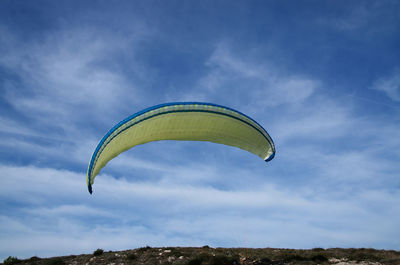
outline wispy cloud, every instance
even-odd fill
[[[306,189],[265,183],[261,186],[243,189],[239,188],[224,190],[209,186],[185,184],[181,184],[178,177],[175,182],[136,181],[132,179],[116,179],[108,175],[99,175],[96,181],[96,192],[92,197],[82,192],[85,183],[84,175],[62,170],[49,169],[33,167],[20,167],[0,166],[3,176],[1,191],[2,199],[29,205],[15,208],[12,215],[1,217],[2,227],[12,234],[16,243],[22,235],[27,243],[17,248],[26,255],[34,255],[38,252],[51,254],[66,254],[70,251],[91,251],[97,247],[110,248],[129,248],[133,246],[152,245],[213,244],[225,246],[251,245],[255,246],[310,247],[319,246],[330,247],[325,242],[349,246],[368,246],[369,242],[385,242],[385,236],[398,222],[397,217],[393,217],[390,221],[386,220],[386,226],[377,229],[374,223],[389,212],[398,211],[398,193],[382,190],[373,192],[369,191],[356,192],[340,199],[320,194],[311,187]],[[49,242],[57,237],[64,237],[62,248],[58,246],[49,247]],[[300,240],[302,234],[314,235],[306,243]],[[45,239],[34,247],[29,243],[39,238]],[[2,255],[8,255],[12,249],[12,243],[9,248],[3,249]],[[99,244],[99,238],[111,237],[116,240],[106,240]],[[283,223],[286,227],[285,231],[275,232]],[[53,201],[49,206],[43,207],[43,201]],[[362,232],[366,229],[372,232],[366,237]],[[185,177],[187,172],[174,172]],[[29,226],[24,223],[26,219],[31,220]],[[23,198],[17,194],[24,194]]]
[[[324,18],[323,22],[327,23],[327,21],[330,25],[339,30],[350,31],[358,30],[361,28],[366,26],[374,15],[376,13],[371,11],[377,9],[365,6],[367,5],[360,5],[353,8],[349,8],[346,13],[339,17],[335,16],[331,16],[330,18]]]
[[[0,151],[0,235],[0,259],[10,255],[21,257],[89,253],[97,248],[120,249],[144,246],[193,245],[273,247],[356,247],[399,248],[399,190],[400,128],[398,115],[386,103],[397,104],[400,100],[398,63],[395,59],[398,45],[398,3],[370,1],[366,3],[354,2],[350,6],[338,3],[304,6],[264,3],[257,7],[245,2],[238,13],[226,5],[210,12],[210,7],[156,5],[117,5],[111,8],[100,8],[82,3],[70,12],[66,9],[46,6],[40,9],[26,8],[24,12],[15,12],[26,3],[8,4],[0,10]],[[259,122],[271,135],[277,147],[277,157],[267,164],[253,155],[236,148],[202,142],[157,142],[138,146],[113,159],[96,178],[94,195],[87,194],[86,169],[91,155],[100,139],[114,124],[141,109],[163,102],[181,100],[214,102],[242,111]],[[383,69],[398,69],[383,76]],[[387,94],[387,102],[379,102]]]
[[[400,101],[400,70],[396,69],[390,76],[384,77],[379,79],[373,84],[372,89],[373,89],[384,92],[391,100],[396,101]]]
[[[337,4],[334,9],[323,17],[318,17],[317,22],[321,25],[325,25],[337,30],[357,35],[362,35],[367,34],[370,38],[374,35],[395,31],[395,26],[390,23],[396,14],[399,7],[396,1],[365,1],[361,2],[355,2],[351,3],[345,7]]]
[[[31,155],[31,161],[36,161],[40,155],[42,161],[63,158],[67,161],[86,161],[101,136],[96,132],[97,127],[103,133],[118,120],[139,109],[131,108],[131,104],[137,103],[144,95],[137,87],[137,80],[145,77],[144,69],[132,62],[130,69],[135,68],[135,74],[128,76],[119,63],[112,59],[123,53],[134,57],[136,53],[136,47],[140,41],[148,36],[149,32],[139,24],[130,29],[131,35],[125,35],[113,32],[88,27],[76,28],[62,28],[55,31],[51,31],[41,39],[34,39],[24,43],[19,36],[10,32],[7,28],[1,27],[2,36],[8,36],[1,41],[0,48],[5,54],[0,59],[0,67],[11,73],[15,76],[15,80],[6,80],[2,88],[3,98],[13,112],[13,116],[0,115],[2,122],[0,130],[8,140],[0,143],[5,148],[13,148],[24,154],[24,158]]]
[[[106,31],[101,33],[96,29],[84,27],[80,29],[68,29],[52,32],[43,39],[26,43],[21,42],[19,38],[15,36],[1,47],[6,51],[0,62],[3,67],[14,72],[19,78],[19,83],[10,83],[5,89],[5,98],[17,111],[43,126],[51,125],[68,132],[81,125],[83,120],[90,120],[101,124],[111,119],[115,119],[116,111],[127,108],[123,106],[137,102],[142,95],[140,93],[135,82],[135,76],[126,76],[117,63],[111,59],[123,51],[128,54],[134,54],[137,43],[144,37],[143,28],[139,27],[134,30],[135,34],[131,37]],[[142,69],[138,66],[135,73],[137,77],[142,75]],[[134,68],[134,63],[129,66]]]
[[[217,44],[215,49],[206,62],[206,66],[208,70],[204,76],[199,79],[195,88],[191,91],[183,96],[183,100],[188,100],[199,99],[207,101],[212,101],[225,102],[237,105],[249,105],[245,108],[257,109],[301,102],[308,98],[312,95],[319,85],[319,81],[299,74],[292,74],[279,71],[273,64],[269,64],[262,60],[254,58],[254,55],[235,49],[226,41],[222,41]]]

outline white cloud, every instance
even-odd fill
[[[369,8],[363,5],[358,5],[358,6],[350,8],[347,10],[346,14],[334,18],[330,17],[326,17],[322,19],[321,18],[319,23],[328,24],[335,28],[339,30],[350,31],[354,31],[366,26],[374,15],[375,14],[369,10],[377,10],[373,8],[367,9]]]
[[[355,247],[368,245],[394,247],[397,242],[388,234],[395,232],[400,216],[392,214],[399,211],[399,192],[361,190],[340,198],[331,197],[318,193],[313,187],[303,188],[268,184],[267,180],[257,187],[238,187],[234,189],[222,190],[211,186],[181,184],[178,177],[176,182],[140,181],[113,178],[102,173],[96,180],[94,195],[89,195],[85,188],[85,175],[68,171],[33,167],[15,167],[2,165],[0,169],[2,173],[0,191],[3,200],[22,203],[22,207],[11,207],[7,209],[9,214],[0,216],[1,232],[5,236],[0,240],[1,256],[16,255],[21,257],[55,255],[90,252],[97,248],[110,249],[123,249],[143,246],[194,245],[235,246],[242,245],[257,247],[267,246],[304,248],[309,247],[351,246]],[[377,227],[376,223],[386,216],[385,225]],[[56,238],[64,238],[58,245]]]
[[[343,104],[338,104],[335,100],[319,97],[317,102],[313,102],[308,106],[301,106],[301,108],[286,109],[285,119],[281,119],[273,123],[274,138],[276,145],[280,147],[278,151],[278,156],[285,161],[299,166],[304,170],[309,169],[309,179],[318,179],[322,182],[327,181],[333,185],[338,185],[345,190],[352,189],[381,188],[393,181],[393,174],[398,166],[397,161],[400,156],[398,147],[400,143],[395,134],[400,128],[391,118],[377,120],[367,116],[358,116],[354,109]]]
[[[374,35],[385,33],[391,33],[396,32],[396,23],[388,23],[393,16],[396,16],[396,12],[398,8],[396,1],[366,1],[362,2],[353,2],[342,9],[338,9],[339,12],[331,12],[326,14],[322,17],[317,18],[317,23],[324,26],[330,26],[328,27],[344,32],[352,33],[352,38],[357,37],[361,35],[365,35],[369,38],[374,38]]]
[[[38,134],[27,126],[15,120],[9,119],[10,118],[0,116],[0,132],[11,133],[26,135],[35,135]]]
[[[98,133],[103,134],[110,127],[138,108],[132,108],[132,104],[136,103],[143,97],[143,90],[137,88],[137,80],[146,77],[146,70],[133,60],[129,65],[129,70],[135,73],[128,76],[121,62],[114,60],[120,55],[135,57],[138,43],[152,34],[141,23],[137,23],[125,34],[86,27],[51,31],[37,39],[31,39],[25,42],[2,26],[0,30],[6,36],[0,44],[0,49],[3,55],[0,59],[0,65],[15,77],[6,80],[2,90],[4,99],[11,107],[14,118],[4,116],[0,117],[0,131],[7,134],[1,144],[2,148],[11,148],[20,154],[29,163],[59,159],[70,162],[86,163],[101,135],[97,133],[93,136],[95,128],[105,128]]]
[[[264,100],[267,101],[269,105],[275,105],[273,104],[279,105],[279,103],[293,103],[300,102],[306,99],[311,96],[314,91],[316,86],[317,86],[317,82],[310,79],[303,78],[299,77],[287,77],[275,82],[274,82],[269,86],[274,87],[268,90],[264,95]],[[275,102],[269,102],[270,97],[276,100],[270,100]]]
[[[87,216],[108,217],[112,217],[112,214],[104,210],[86,206],[87,205],[58,205],[54,207],[38,207],[33,209],[31,208],[26,209],[22,209],[23,212],[32,216]]]
[[[358,118],[354,117],[353,109],[345,104],[340,104],[333,99],[325,96],[315,96],[311,101],[311,99],[303,104],[294,104],[285,108],[280,111],[276,112],[276,115],[270,115],[261,118],[260,122],[273,132],[273,138],[277,145],[282,147],[297,141],[301,144],[302,148],[306,148],[313,145],[317,142],[336,139],[347,136],[351,132],[352,128],[359,124]]]
[[[379,79],[373,84],[372,89],[373,89],[384,92],[391,100],[396,101],[400,101],[400,72],[398,69],[394,71],[392,75]]]
[[[226,42],[220,42],[205,63],[206,73],[195,82],[194,89],[174,95],[164,96],[172,100],[210,101],[234,107],[252,116],[270,131],[278,149],[277,158],[266,166],[261,161],[257,164],[231,149],[194,149],[189,163],[186,146],[174,144],[174,151],[158,144],[139,155],[134,151],[115,158],[96,179],[93,195],[89,195],[86,188],[86,165],[98,140],[80,129],[91,122],[111,125],[140,99],[147,102],[135,80],[131,79],[110,60],[117,53],[135,53],[137,41],[143,38],[142,28],[132,30],[139,34],[130,39],[118,34],[85,28],[51,33],[41,40],[24,44],[3,28],[0,65],[18,74],[23,87],[17,81],[7,83],[5,97],[14,108],[31,119],[29,125],[7,117],[0,117],[0,132],[25,136],[8,138],[0,143],[2,150],[14,150],[14,154],[33,154],[38,160],[49,158],[63,163],[54,163],[62,169],[68,161],[85,165],[80,172],[50,168],[0,165],[0,197],[9,207],[0,212],[0,221],[0,259],[12,254],[21,257],[89,253],[97,248],[120,249],[144,246],[195,245],[273,247],[359,247],[366,246],[394,248],[399,246],[399,193],[396,189],[400,140],[398,136],[399,127],[390,119],[373,120],[370,116],[359,117],[350,104],[323,95],[324,83],[300,72],[290,73],[249,51],[238,51]],[[376,81],[374,88],[385,92],[394,100],[400,100],[397,71],[393,76]],[[136,69],[139,77],[146,76],[147,70],[133,61],[129,66]],[[42,128],[51,128],[58,132],[49,132]],[[170,156],[179,161],[171,164]]]
[[[272,63],[268,64],[264,61],[259,59],[255,59],[250,53],[235,51],[227,42],[219,42],[207,61],[206,65],[209,70],[204,76],[200,78],[194,90],[186,94],[182,95],[181,99],[186,100],[199,100],[226,103],[230,105],[247,105],[247,108],[254,110],[264,109],[266,107],[275,107],[284,104],[289,104],[300,103],[312,96],[316,90],[320,86],[320,82],[311,78],[296,74],[286,73],[279,70]]]
[[[93,151],[95,149],[97,141],[91,138],[83,139],[78,138],[76,139],[69,138],[63,139],[60,137],[46,137],[45,132],[22,134],[23,137],[8,137],[7,141],[0,142],[0,147],[5,150],[12,150],[21,154],[26,158],[29,158],[32,164],[44,162],[49,163],[59,161],[76,163],[85,165],[88,164]],[[21,131],[17,133],[20,135]]]
[[[19,78],[25,88],[21,89],[21,83],[8,83],[5,97],[11,105],[23,115],[27,116],[43,126],[51,124],[68,132],[84,119],[89,119],[93,122],[103,123],[115,119],[118,112],[127,109],[127,103],[131,104],[136,101],[142,96],[135,83],[135,77],[143,76],[143,68],[133,62],[129,64],[131,68],[136,68],[135,75],[127,77],[119,68],[120,66],[110,59],[122,52],[127,55],[134,54],[137,44],[147,33],[142,27],[136,26],[131,29],[136,34],[124,35],[87,28],[63,30],[51,32],[42,39],[25,43],[11,40],[1,46],[5,51],[5,56],[0,59],[1,66],[14,72]]]
[[[263,79],[268,77],[273,79],[275,76],[271,71],[266,69],[261,65],[246,58],[246,56],[242,53],[235,53],[227,42],[219,42],[214,51],[208,60],[207,64],[211,67],[215,67],[219,68],[223,72],[227,72],[236,73],[241,75],[246,78],[250,78],[254,77]]]

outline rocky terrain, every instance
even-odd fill
[[[208,246],[198,247],[146,247],[122,251],[105,251],[98,249],[91,254],[86,254],[47,258],[32,257],[28,259],[21,260],[16,257],[9,257],[2,263],[6,265],[14,264],[27,265],[92,265],[96,264],[103,265],[240,265],[269,265],[300,264],[333,264],[337,265],[358,264],[369,265],[392,264],[400,264],[400,251],[388,250],[364,249],[352,249],[332,248],[328,249],[316,248],[308,250],[265,248],[213,248]]]

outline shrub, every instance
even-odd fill
[[[266,257],[264,258],[263,258],[253,263],[253,265],[267,265],[271,264],[272,260]]]
[[[239,263],[232,257],[225,256],[219,255],[217,256],[215,256],[210,259],[210,265],[231,265],[237,263],[235,264]]]
[[[56,258],[52,258],[48,260],[46,260],[45,265],[65,265],[65,263],[62,258],[58,258],[60,257]]]
[[[379,261],[380,259],[380,258],[372,254],[368,253],[357,253],[352,255],[351,254],[350,258],[357,261]]]
[[[138,249],[138,252],[146,252],[148,250],[153,249],[149,246],[145,246],[147,247],[142,247]]]
[[[279,255],[279,259],[285,262],[300,261],[307,261],[308,259],[304,257],[297,254],[289,253],[281,253],[283,254]]]
[[[187,265],[201,265],[203,261],[201,258],[197,257],[196,257],[192,259],[187,262]]]
[[[127,259],[133,261],[131,260],[136,260],[137,259],[137,255],[135,253],[131,253],[127,255]]]
[[[93,254],[95,256],[99,256],[103,254],[104,252],[104,250],[102,249],[98,249],[94,251]]]
[[[21,260],[20,260],[16,257],[9,256],[8,258],[3,261],[3,264],[5,265],[9,265],[16,264],[21,262]]]
[[[211,259],[211,256],[210,255],[205,253],[202,253],[196,257],[191,259],[191,260],[188,261],[187,265],[200,265],[205,261],[207,261]]]
[[[311,260],[318,263],[324,262],[328,261],[328,258],[323,255],[320,254],[312,256]]]
[[[177,258],[181,256],[185,256],[184,255],[178,248],[170,248],[171,252],[166,254],[169,256],[172,256]]]
[[[316,248],[313,248],[312,251],[323,251],[326,249],[322,248],[318,248],[320,247]]]

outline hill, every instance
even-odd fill
[[[47,258],[31,257],[30,259],[20,260],[14,257],[10,257],[4,261],[5,265],[15,264],[26,265],[92,265],[96,264],[101,265],[240,265],[255,265],[314,264],[333,264],[337,265],[358,264],[369,265],[392,264],[400,264],[400,251],[368,249],[363,248],[359,249],[352,249],[332,248],[328,249],[316,248],[308,250],[268,248],[212,248],[208,246],[200,247],[146,247],[122,251],[111,251],[105,252],[99,249],[90,254],[75,255],[59,257]]]

